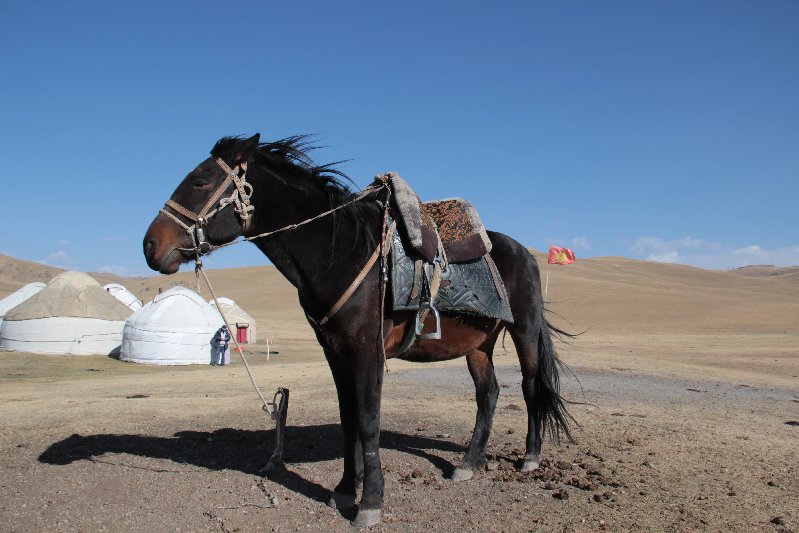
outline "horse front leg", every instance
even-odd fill
[[[358,431],[357,406],[355,391],[355,382],[352,365],[349,361],[341,361],[334,353],[324,350],[331,370],[337,390],[341,425],[344,438],[344,471],[341,479],[335,488],[328,505],[336,509],[345,510],[354,508],[356,499],[356,491],[363,479],[363,456]]]
[[[367,351],[357,358],[355,373],[355,387],[357,410],[358,433],[363,455],[363,491],[357,516],[352,524],[357,527],[368,527],[380,522],[383,504],[384,484],[379,451],[380,427],[380,410],[384,363],[382,353],[372,347],[371,354]]]

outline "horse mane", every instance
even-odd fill
[[[288,180],[295,179],[305,182],[327,194],[331,209],[346,203],[353,198],[354,194],[343,180],[355,184],[345,173],[335,168],[341,161],[320,165],[315,164],[309,153],[319,147],[312,145],[312,135],[295,135],[276,141],[259,143],[254,155],[254,163],[262,166]],[[365,243],[368,248],[375,245],[370,229],[364,223],[364,215],[377,204],[357,202],[344,209],[342,215],[351,217],[354,227],[354,238],[349,251],[355,250],[361,241]],[[224,137],[217,142],[211,151],[212,157],[218,157],[235,148],[236,144],[244,141],[244,137]],[[333,213],[333,233],[330,246],[331,266],[336,242],[340,213]]]
[[[267,166],[274,171],[284,174],[287,172],[304,176],[317,187],[327,193],[333,205],[340,205],[351,199],[353,193],[344,181],[354,182],[343,172],[334,167],[344,161],[340,161],[321,165],[316,165],[309,153],[319,147],[312,144],[313,137],[309,135],[295,135],[276,141],[260,143],[255,153],[256,162]],[[236,136],[222,138],[215,145],[211,151],[212,157],[218,157],[234,148],[236,144],[242,142],[245,138]]]

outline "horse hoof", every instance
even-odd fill
[[[355,506],[355,495],[351,495],[340,493],[334,492],[329,501],[328,504],[331,508],[342,510],[350,509]]]
[[[367,528],[379,523],[381,519],[381,509],[363,509],[358,512],[356,517],[352,524],[355,528]]]
[[[454,470],[451,479],[454,481],[466,481],[471,479],[475,471],[459,467]]]
[[[262,468],[258,471],[263,475],[267,476],[271,473],[275,472],[278,468],[283,466],[282,461],[278,460],[270,459],[270,461]]]
[[[524,473],[531,472],[539,468],[539,462],[535,460],[525,460],[520,468],[520,472]]]

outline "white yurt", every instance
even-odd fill
[[[142,303],[136,296],[123,285],[115,283],[110,283],[103,286],[106,291],[133,311],[141,310]]]
[[[232,329],[232,334],[235,333],[237,339],[240,344],[257,342],[257,329],[255,320],[232,299],[222,297],[217,299],[219,303],[220,308],[225,315],[229,324]],[[216,309],[216,304],[212,298],[208,303]]]
[[[209,364],[211,361],[212,339],[217,330],[225,325],[219,313],[196,293],[184,286],[175,286],[156,296],[153,300],[131,315],[125,323],[120,360],[146,364],[166,365]]]
[[[6,313],[0,332],[0,348],[11,350],[47,354],[79,355],[110,354],[120,347],[125,319],[130,315],[131,311],[105,291],[96,280],[82,272],[66,272],[57,276],[38,292]]]
[[[34,282],[26,285],[1,300],[0,301],[0,327],[2,327],[3,319],[6,313],[40,291],[45,287],[45,284],[40,282]]]

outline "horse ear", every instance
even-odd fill
[[[251,137],[243,140],[230,137],[222,139],[217,143],[211,151],[212,157],[223,157],[231,166],[235,166],[250,160],[255,151],[258,147],[260,139],[260,133],[257,133]]]
[[[240,143],[233,151],[232,155],[232,163],[236,165],[250,160],[259,144],[260,138],[260,133],[256,133],[256,134]]]

